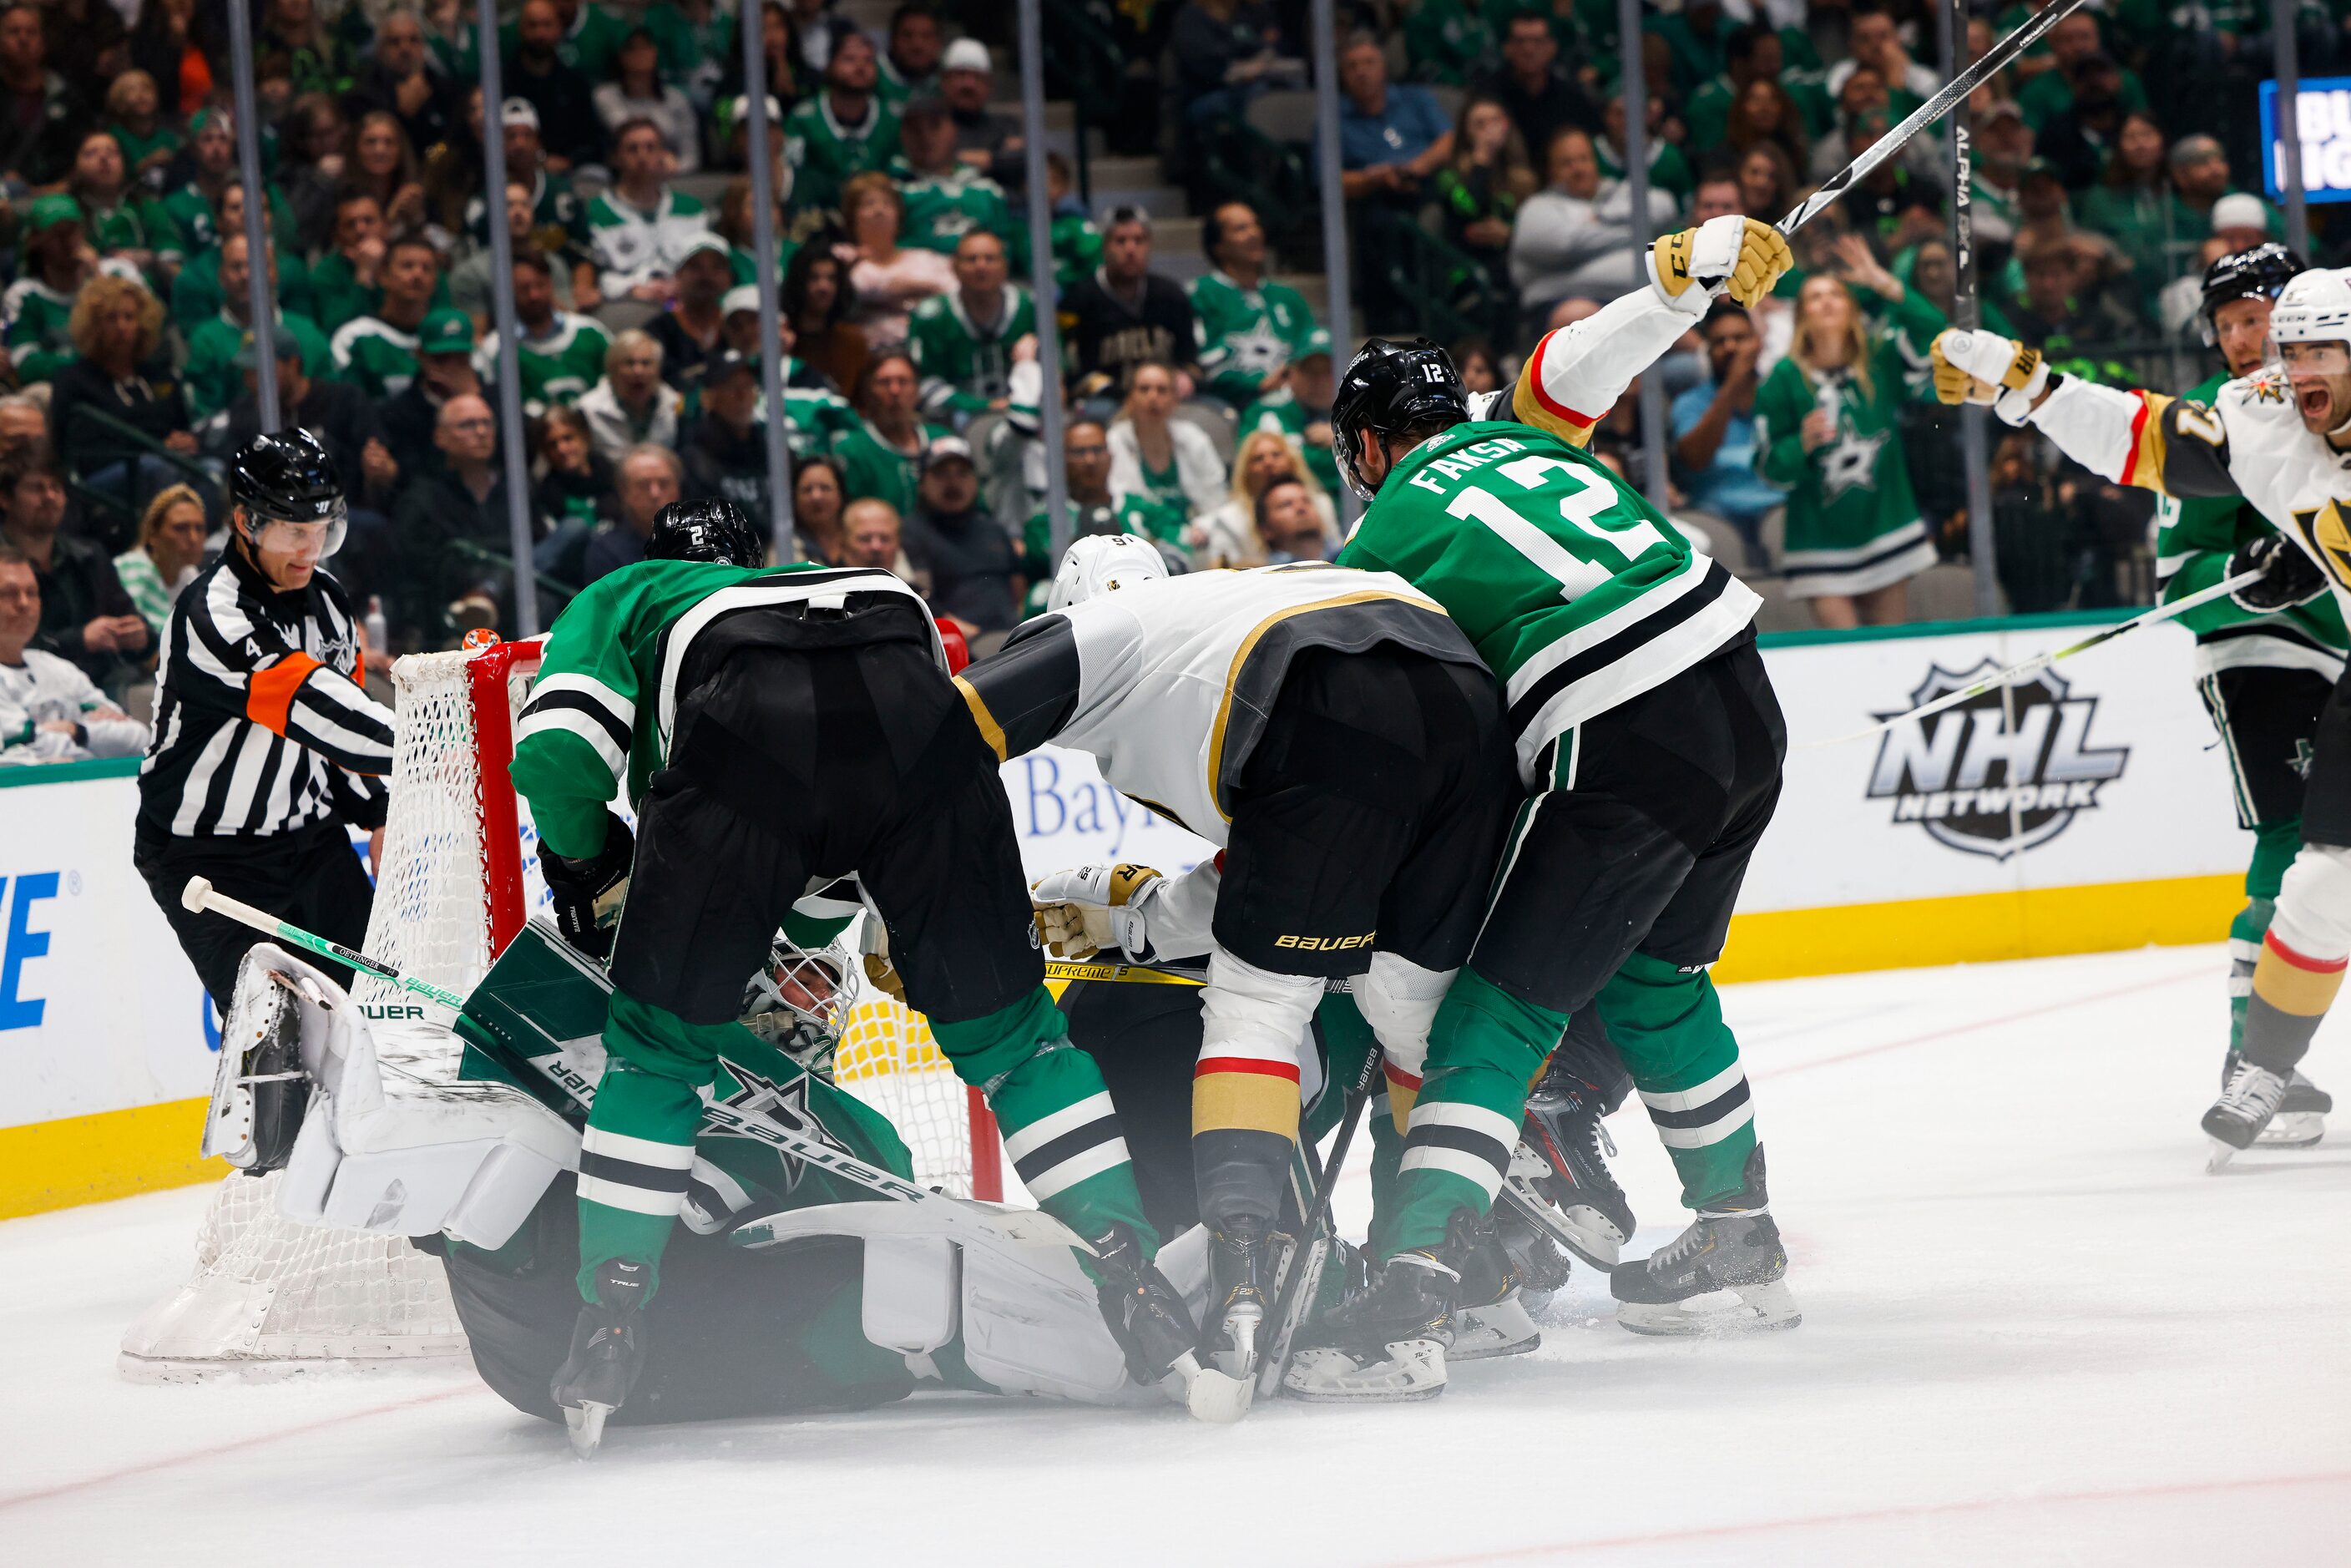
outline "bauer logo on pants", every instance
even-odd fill
[[[2095,747],[2091,740],[2098,699],[2072,694],[2064,678],[2046,670],[2008,690],[1988,692],[1957,706],[1886,732],[1866,789],[1867,798],[1892,801],[1891,822],[1918,824],[1936,841],[1964,852],[2002,859],[2051,841],[2082,810],[2097,809],[2099,787],[2123,776],[2129,749]],[[1989,657],[1972,669],[1954,672],[1935,665],[1911,695],[1911,707],[1982,679],[1999,666]]]

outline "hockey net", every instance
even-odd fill
[[[477,983],[543,894],[531,826],[507,778],[516,718],[538,666],[537,643],[493,643],[448,653],[407,656],[392,666],[397,727],[383,852],[364,950],[423,980],[462,993]],[[307,1226],[279,1216],[274,1200],[278,1176],[232,1175],[218,1186],[199,1233],[192,1278],[126,1333],[118,1364],[134,1378],[192,1377],[220,1370],[461,1355],[466,1346],[440,1262],[398,1238]],[[891,1117],[908,1145],[919,1181],[961,1196],[1000,1198],[1000,1149],[985,1104],[953,1074],[920,1017],[880,994],[856,997],[837,1056],[836,1079]],[[455,1071],[455,1052],[420,1055],[413,1033],[385,1031],[378,1049],[384,1061],[429,1077]],[[362,975],[352,992],[363,1008],[400,999],[396,987]]]

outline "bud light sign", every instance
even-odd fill
[[[2351,78],[2304,78],[2297,87],[2294,116],[2299,131],[2301,172],[2306,200],[2313,203],[2351,201]],[[2264,176],[2265,191],[2273,199],[2282,198],[2285,186],[2285,155],[2277,120],[2276,83],[2264,80],[2260,87],[2261,137],[2271,152]]]

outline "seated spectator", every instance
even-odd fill
[[[1663,133],[1665,106],[1663,99],[1651,96],[1645,149],[1651,191],[1663,192],[1677,204],[1690,194],[1696,184],[1696,174],[1677,146]],[[1605,179],[1619,180],[1625,178],[1623,99],[1613,97],[1604,108],[1604,131],[1593,142],[1595,155]]]
[[[840,465],[830,455],[817,454],[796,458],[793,472],[793,537],[789,547],[779,539],[772,548],[778,559],[837,564],[842,557],[841,519],[846,499]]]
[[[683,88],[698,110],[709,111],[721,93],[723,83],[739,80],[741,57],[736,10],[715,0],[662,0],[643,11],[643,25],[656,41],[660,78]]]
[[[441,462],[404,491],[394,522],[405,592],[399,605],[387,604],[394,624],[412,634],[426,648],[441,647],[467,631],[501,625],[513,591],[512,525],[496,418],[486,400],[463,394],[446,401],[438,413],[434,440]]]
[[[681,498],[684,470],[676,455],[667,444],[647,443],[630,447],[616,465],[619,507],[616,520],[600,529],[588,545],[582,573],[590,584],[619,568],[645,559],[645,545],[659,510]]]
[[[1446,238],[1486,267],[1490,278],[1506,279],[1508,250],[1518,209],[1539,185],[1513,120],[1498,99],[1474,96],[1464,101],[1458,124],[1452,157],[1436,176],[1435,195],[1444,217]]]
[[[954,256],[955,291],[924,300],[914,308],[910,320],[909,349],[920,376],[921,406],[927,418],[961,423],[982,413],[1004,411],[1009,404],[1009,378],[1013,362],[1036,354],[1034,302],[1028,291],[1008,281],[1004,246],[994,235],[979,229],[964,235]]]
[[[1278,565],[1301,561],[1327,561],[1334,556],[1341,542],[1313,505],[1318,497],[1313,485],[1299,476],[1285,476],[1272,481],[1257,497],[1254,511],[1255,531],[1267,565]]]
[[[598,287],[601,297],[666,304],[675,296],[674,273],[693,246],[710,232],[710,214],[700,200],[667,187],[673,162],[660,129],[650,120],[627,121],[613,136],[616,183],[589,204],[587,216],[591,254],[599,270]]]
[[[1148,361],[1135,366],[1119,418],[1110,426],[1113,489],[1139,497],[1190,520],[1216,509],[1223,501],[1228,478],[1223,463],[1207,434],[1188,422],[1172,419],[1176,401],[1173,372],[1165,365]]]
[[[524,0],[519,11],[512,58],[508,60],[503,84],[507,96],[527,100],[535,110],[546,166],[554,172],[569,174],[575,166],[598,162],[604,144],[603,131],[593,106],[591,79],[561,58],[558,48],[563,41],[564,26],[554,0]]]
[[[574,402],[587,421],[596,449],[617,466],[630,451],[646,444],[674,448],[684,405],[683,396],[662,379],[663,351],[660,343],[641,329],[617,333],[604,355],[602,378]]]
[[[160,193],[164,172],[177,157],[183,141],[179,131],[162,113],[157,80],[144,70],[133,68],[118,75],[108,87],[106,95],[107,131],[116,139],[131,180],[152,194]]]
[[[1897,120],[1921,105],[1939,89],[1940,78],[1930,68],[1913,60],[1902,42],[1896,19],[1886,0],[1860,0],[1854,7],[1847,41],[1849,57],[1830,66],[1824,84],[1829,95],[1836,96],[1850,72],[1865,67],[1875,71],[1886,85],[1889,94],[1889,111]]]
[[[858,173],[883,171],[898,150],[897,120],[874,92],[877,72],[875,49],[862,34],[852,31],[841,37],[823,69],[824,90],[796,106],[786,119],[786,157],[793,174],[790,204],[794,211],[839,207],[846,183]]]
[[[117,576],[106,550],[89,539],[59,534],[67,508],[65,470],[53,445],[46,439],[31,440],[0,461],[0,543],[13,548],[31,564],[37,581],[40,626],[33,645],[65,658],[101,689],[117,697],[139,673],[153,644],[148,625]]]
[[[2168,158],[2174,190],[2173,232],[2182,237],[2212,231],[2214,204],[2233,191],[2230,164],[2219,141],[2209,135],[2192,135],[2180,138],[2173,145]],[[2259,196],[2250,198],[2262,204],[2268,238],[2283,238],[2283,228],[2276,211]]]
[[[1113,208],[1105,225],[1102,266],[1065,292],[1058,308],[1066,322],[1074,392],[1080,396],[1124,395],[1134,367],[1150,361],[1176,367],[1177,400],[1193,396],[1194,380],[1188,371],[1196,350],[1196,319],[1186,293],[1180,284],[1150,270],[1153,241],[1150,214],[1138,205]]]
[[[533,256],[546,267],[556,309],[569,313],[576,308],[570,267],[562,251],[542,248],[540,232],[535,223],[528,187],[511,181],[507,187],[506,206],[511,254],[517,259]],[[492,269],[496,259],[492,248],[485,244],[455,264],[447,277],[451,302],[474,319],[478,333],[486,332],[495,312]]]
[[[428,207],[413,151],[397,116],[375,110],[361,118],[350,132],[340,188],[344,192],[360,192],[376,198],[389,233],[397,234],[423,231],[428,216]]]
[[[1740,158],[1736,169],[1740,195],[1740,211],[1745,214],[1773,223],[1794,204],[1798,186],[1793,169],[1783,152],[1774,143],[1765,141],[1750,148]]]
[[[1019,575],[1019,553],[1008,531],[980,505],[977,472],[970,446],[959,436],[949,435],[934,441],[923,459],[917,507],[902,519],[902,543],[911,565],[929,581],[926,597],[935,615],[957,622],[967,639],[1008,632],[1018,622],[1027,581]]]
[[[2059,169],[2069,190],[2083,191],[2094,184],[2127,110],[2122,68],[2108,54],[2095,52],[2078,57],[2068,70],[2074,91],[2070,105],[2037,126],[2036,151]],[[2029,104],[2024,110],[2030,122],[2032,111]]]
[[[354,192],[348,199],[337,201],[331,249],[316,262],[310,272],[311,298],[319,325],[331,335],[347,323],[374,312],[381,303],[381,277],[390,249],[381,206],[372,196]],[[242,205],[242,190],[223,199]],[[183,321],[188,308],[180,308]]]
[[[616,147],[621,129],[632,120],[647,120],[657,127],[672,157],[675,173],[691,174],[701,169],[700,128],[695,106],[681,88],[664,83],[659,73],[659,48],[650,30],[641,25],[625,35],[615,57],[613,77],[594,88],[593,101],[608,137]]]
[[[1647,284],[1633,230],[1629,186],[1603,179],[1591,136],[1578,130],[1560,131],[1548,152],[1549,183],[1522,205],[1509,253],[1512,280],[1523,302],[1531,309],[1545,309],[1562,298],[1576,296],[1606,301]],[[1670,225],[1675,213],[1671,197],[1653,189],[1644,234],[1654,234]],[[1758,148],[1753,157],[1777,149]]]
[[[1452,155],[1453,130],[1426,88],[1389,82],[1384,52],[1377,38],[1360,33],[1345,43],[1338,59],[1343,94],[1340,110],[1343,191],[1349,204],[1370,202],[1411,210],[1424,199],[1424,187]]]
[[[786,272],[779,306],[793,333],[799,353],[837,388],[853,388],[861,382],[872,351],[864,331],[847,318],[854,303],[854,293],[848,284],[848,267],[825,246],[808,246],[796,254]]]
[[[1330,498],[1312,479],[1298,452],[1280,430],[1255,428],[1244,434],[1236,454],[1229,495],[1216,509],[1194,517],[1184,540],[1196,565],[1203,569],[1245,569],[1267,564],[1264,545],[1257,527],[1258,502],[1268,487],[1277,481],[1297,479],[1312,483],[1317,514],[1327,526],[1334,548],[1339,535]]]
[[[1493,17],[1479,0],[1423,0],[1405,20],[1404,41],[1412,79],[1459,87],[1492,68],[1496,62],[1497,40]]]
[[[214,85],[210,63],[194,35],[195,0],[142,0],[128,43],[134,66],[149,77],[157,92],[159,114],[173,124],[208,100]]]
[[[1166,42],[1176,69],[1177,100],[1187,121],[1197,123],[1217,116],[1239,116],[1251,97],[1277,75],[1295,66],[1280,56],[1279,26],[1272,7],[1257,0],[1188,0],[1176,13]]]
[[[475,13],[465,8],[465,0],[425,0],[422,8],[428,52],[444,75],[453,80],[469,82],[479,79],[479,40]]]
[[[76,665],[57,653],[31,646],[43,619],[40,582],[31,562],[13,546],[0,542],[0,767],[131,756],[142,752],[149,737],[148,727],[131,718]]]
[[[193,580],[204,560],[208,528],[204,503],[194,488],[179,483],[158,492],[143,511],[135,545],[113,559],[116,576],[156,640],[162,637],[179,593]]]
[[[586,207],[566,175],[546,168],[536,110],[525,100],[508,98],[501,113],[501,133],[510,181],[528,183],[531,192],[531,211],[537,247],[550,256],[556,267],[570,268],[571,308],[590,312],[602,303],[595,261],[591,256]],[[464,231],[470,239],[487,247],[487,210],[476,189],[464,202]],[[478,90],[470,107],[469,141],[479,128]]]
[[[265,0],[254,42],[257,55],[285,60],[295,94],[325,93],[340,98],[350,87],[357,68],[350,47],[329,28],[310,0]]]
[[[402,463],[392,455],[378,404],[353,386],[309,373],[298,343],[288,336],[275,341],[279,410],[285,425],[298,425],[318,438],[345,479],[349,511],[348,538],[335,559],[334,572],[355,604],[363,605],[372,593],[396,605],[404,591],[397,541],[393,538],[391,516],[404,478]],[[259,350],[248,338],[234,361],[242,379],[236,398],[209,427],[211,453],[223,461],[264,430],[254,368]],[[406,472],[422,475],[434,465],[420,455],[412,459]]]
[[[1321,486],[1328,500],[1338,498],[1341,482],[1333,452],[1330,411],[1334,390],[1331,339],[1326,329],[1316,328],[1278,384],[1244,409],[1238,424],[1242,433],[1270,431],[1280,434]]]
[[[585,0],[554,0],[559,29],[556,51],[558,57],[590,82],[602,81],[611,74],[617,51],[628,27],[612,12]],[[511,47],[517,39],[512,29],[502,29],[502,47]]]
[[[1116,492],[1111,482],[1112,459],[1108,431],[1101,421],[1081,415],[1066,423],[1063,431],[1065,492],[1071,539],[1100,534],[1130,533],[1180,548],[1187,519],[1137,496]],[[1037,510],[1025,522],[1022,534],[1022,575],[1029,584],[1026,613],[1040,612],[1058,566],[1049,510]]]
[[[573,408],[559,404],[549,407],[536,425],[539,476],[533,491],[533,512],[543,536],[534,555],[539,570],[568,582],[583,583],[584,549],[595,529],[619,517],[616,470],[596,449],[586,420]]]
[[[722,498],[736,502],[764,533],[773,514],[765,423],[759,417],[762,368],[758,357],[721,347],[709,351],[700,378],[699,413],[685,424],[678,450],[684,467],[684,493],[690,499]]]
[[[140,284],[102,275],[91,280],[76,299],[70,324],[77,357],[53,378],[50,407],[52,436],[70,472],[90,489],[113,499],[129,518],[135,519],[152,494],[175,481],[179,471],[153,450],[158,445],[184,458],[196,453],[183,392],[162,353],[164,314],[161,303]],[[103,414],[107,423],[83,415],[86,410]]]
[[[958,159],[1007,189],[1024,187],[1023,141],[1017,118],[992,110],[992,62],[986,46],[975,38],[961,38],[947,46],[942,59],[939,89],[956,130],[955,143]]]
[[[48,382],[73,359],[75,351],[70,322],[77,297],[96,274],[98,257],[86,240],[78,204],[68,195],[54,194],[36,198],[26,211],[20,253],[21,274],[0,298],[0,314],[5,317],[0,340],[5,340],[19,385]]]
[[[664,349],[664,378],[690,398],[698,388],[710,354],[723,346],[723,301],[734,284],[735,273],[727,244],[718,234],[706,232],[690,241],[673,278],[675,293],[671,308],[646,324],[646,329]]]
[[[1479,80],[1473,91],[1499,102],[1512,120],[1524,150],[1547,149],[1560,130],[1573,127],[1596,136],[1603,127],[1599,107],[1559,63],[1559,43],[1547,18],[1538,11],[1518,11],[1502,20],[1501,68]],[[1697,140],[1696,145],[1712,145],[1719,136]]]
[[[421,340],[430,337],[434,352],[450,351],[461,337],[466,350],[474,346],[471,319],[451,307],[434,308],[435,297],[443,292],[439,254],[428,240],[413,235],[396,239],[388,246],[380,276],[380,299],[373,312],[351,319],[334,330],[330,339],[336,374],[378,400],[397,396],[415,374]]]
[[[67,182],[67,193],[80,205],[85,234],[102,259],[112,260],[149,277],[168,277],[170,267],[160,265],[166,253],[176,251],[177,230],[157,202],[129,174],[120,144],[110,131],[92,131],[82,140]]]
[[[350,111],[362,116],[379,112],[395,116],[411,151],[429,150],[448,137],[457,108],[453,78],[436,70],[431,60],[423,25],[416,12],[403,5],[386,14],[379,24],[366,60],[361,64],[346,101]]]
[[[284,193],[298,228],[299,244],[307,249],[319,247],[330,234],[336,201],[344,189],[350,127],[338,102],[331,95],[315,91],[297,99],[287,110],[278,127],[274,187]]]
[[[1782,42],[1768,22],[1758,20],[1734,28],[1723,41],[1722,71],[1695,87],[1685,99],[1681,110],[1690,148],[1709,149],[1722,145],[1728,141],[1730,114],[1748,87],[1757,79],[1779,82],[1785,64]]]
[[[1733,102],[1724,130],[1724,144],[1741,152],[1762,141],[1778,146],[1796,169],[1807,168],[1810,154],[1801,112],[1794,99],[1779,81],[1771,78],[1757,78],[1747,84]],[[1874,72],[1862,73],[1870,80],[1877,79]]]
[[[2102,270],[2111,254],[2090,235],[2065,234],[2033,240],[2020,249],[2018,259],[2023,288],[2006,303],[2007,313],[2018,339],[2053,359],[2104,351],[2130,335],[2131,323],[2098,288]],[[2220,253],[2227,254],[2227,244],[2220,243]]]
[[[918,588],[915,570],[902,548],[901,513],[886,500],[870,497],[850,501],[842,514],[841,566],[883,570]]]
[[[937,16],[924,4],[909,0],[891,12],[884,49],[877,64],[877,94],[894,110],[914,99],[938,94],[945,39]]]
[[[2004,257],[2015,236],[2017,191],[2032,155],[2032,133],[2011,99],[1997,101],[1978,119],[1970,184],[1972,218],[1977,243],[1988,252],[1980,266],[1994,266]]]
[[[2077,211],[2085,229],[2109,237],[2132,272],[2132,290],[2142,317],[2152,319],[2156,297],[2170,274],[2166,231],[2169,193],[2164,180],[2165,134],[2160,122],[2148,111],[2129,111],[2123,115],[2098,182],[2082,194]]]
[[[2018,90],[2017,99],[2027,123],[2042,136],[2072,107],[2079,105],[2085,75],[2105,77],[2112,99],[2126,110],[2145,109],[2149,105],[2144,87],[2135,73],[2124,72],[2104,50],[2098,18],[2089,11],[2077,11],[2055,23],[2044,38],[2054,67],[2032,76]]]
[[[943,101],[934,96],[909,100],[901,112],[901,154],[889,164],[888,174],[897,184],[904,206],[900,238],[907,247],[951,256],[962,236],[976,230],[992,234],[1010,250],[1025,256],[1025,235],[998,183],[956,156],[954,124]]]
[[[1710,382],[1684,390],[1672,402],[1670,422],[1676,477],[1692,506],[1729,522],[1747,546],[1749,565],[1765,566],[1761,530],[1763,519],[1785,502],[1784,494],[1757,472],[1755,410],[1761,339],[1745,310],[1726,298],[1711,307],[1702,328]]]
[[[1224,203],[1213,210],[1203,227],[1203,248],[1214,269],[1187,285],[1186,296],[1195,319],[1199,369],[1204,391],[1237,408],[1246,405],[1274,380],[1317,330],[1310,307],[1296,290],[1267,277],[1268,248],[1264,228],[1253,209],[1242,203]]]
[[[1064,294],[1082,277],[1090,277],[1102,263],[1103,236],[1076,191],[1075,172],[1069,160],[1057,151],[1050,151],[1046,157],[1049,202],[1052,214],[1050,232],[1057,290]]]
[[[220,244],[217,266],[220,308],[187,332],[188,355],[182,378],[192,423],[200,425],[228,407],[243,394],[244,378],[236,361],[254,334],[247,244],[244,234],[232,234]],[[273,312],[272,327],[283,348],[291,346],[310,376],[325,376],[333,367],[332,350],[327,337],[307,316],[280,308]],[[265,256],[273,298],[277,292],[277,268],[274,256]]]
[[[919,416],[918,372],[910,354],[888,349],[869,361],[853,402],[861,422],[834,443],[833,455],[841,465],[845,492],[852,499],[872,497],[885,500],[902,516],[914,506],[921,458],[932,441],[949,433],[942,427],[925,423]]]
[[[906,204],[898,187],[887,173],[867,172],[852,177],[843,189],[841,202],[851,241],[836,251],[850,267],[849,279],[857,298],[852,319],[862,328],[868,340],[876,344],[904,343],[911,312],[916,305],[956,287],[953,262],[937,251],[899,245]]]
[[[170,319],[183,336],[192,335],[204,322],[214,319],[225,305],[221,282],[222,242],[216,240],[206,249],[188,256],[178,270],[170,291]],[[272,254],[276,297],[280,305],[318,322],[311,274],[298,256],[277,251]],[[242,186],[233,186],[222,194],[217,229],[221,235],[244,235],[246,194]]]
[[[1896,156],[1878,164],[1851,188],[1841,204],[1848,223],[1871,239],[1874,247],[1883,255],[1896,253],[1945,230],[1940,189],[1934,180],[1918,178],[1906,162]],[[1891,131],[1883,115],[1872,115],[1846,127],[1847,141],[1857,157],[1865,153]],[[2059,185],[2056,193],[2062,208],[2063,188]]]
[[[224,110],[205,108],[190,118],[186,152],[173,166],[189,172],[188,181],[163,196],[162,205],[178,231],[176,249],[184,256],[191,256],[217,244],[220,235],[216,219],[219,201],[228,189],[240,186],[232,118]],[[270,188],[270,213],[273,233],[280,245],[299,244],[299,235],[291,208],[286,205],[277,182]]]
[[[60,74],[49,68],[41,7],[26,0],[0,11],[0,176],[34,187],[53,184],[66,174],[89,120],[86,103]]]
[[[556,308],[555,274],[543,255],[528,251],[516,256],[512,286],[518,334],[517,361],[523,402],[533,415],[552,405],[571,403],[587,392],[601,375],[611,340],[596,319]],[[476,371],[486,382],[496,381],[500,344],[496,332],[485,334],[474,352]]]
[[[1451,346],[1450,351],[1465,390],[1472,394],[1498,392],[1504,384],[1499,362],[1491,345],[1482,339],[1473,338],[1459,340]]]
[[[448,343],[420,344],[414,377],[404,390],[380,405],[385,442],[401,470],[411,475],[424,473],[438,461],[434,440],[441,408],[454,396],[478,396],[494,402],[489,384],[474,368],[472,345],[451,333]]]
[[[721,196],[713,229],[727,245],[733,284],[755,284],[761,268],[754,214],[754,193],[749,178],[737,178],[729,183]],[[772,268],[781,274],[802,247],[799,242],[789,238],[779,201],[772,213]],[[785,189],[780,180],[775,189]]]

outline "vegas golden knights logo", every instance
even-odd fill
[[[2335,584],[2351,586],[2351,526],[2347,528],[2337,503],[2331,500],[2322,508],[2294,513],[2294,520],[2304,540],[2311,546]]]

